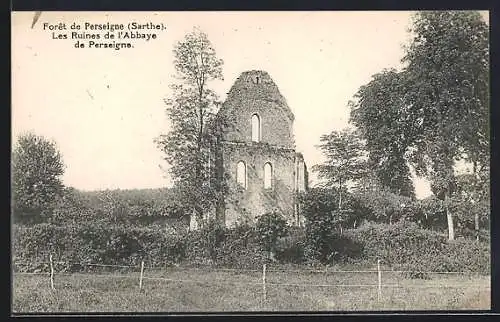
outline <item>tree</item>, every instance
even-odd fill
[[[462,158],[475,164],[488,164],[489,144],[489,79],[488,28],[478,12],[449,11],[437,12],[418,12],[414,17],[413,28],[414,37],[403,60],[407,65],[405,69],[405,76],[409,85],[406,92],[407,110],[405,114],[416,115],[418,127],[415,134],[411,156],[418,174],[427,176],[431,181],[431,187],[435,195],[443,201],[448,224],[449,240],[454,239],[454,226],[453,217],[448,204],[456,189],[456,178],[454,172],[455,161]]]
[[[288,233],[288,226],[286,220],[279,214],[275,212],[269,212],[271,213],[266,213],[258,217],[255,228],[258,240],[263,250],[267,252],[271,259],[276,249],[276,245],[278,238],[286,236]]]
[[[467,230],[473,230],[475,233],[475,238],[479,241],[481,224],[487,227],[484,223],[487,222],[490,212],[489,181],[489,175],[487,180],[480,180],[482,178],[473,173],[471,174],[461,174],[457,176],[457,186],[456,193],[451,200],[451,207],[462,227]]]
[[[409,197],[395,193],[388,187],[381,183],[375,175],[368,175],[361,180],[364,184],[353,191],[353,197],[357,200],[359,207],[366,210],[364,217],[371,221],[387,223],[391,225],[400,220],[409,219],[413,219],[409,213],[414,206],[415,200]]]
[[[449,207],[450,199],[456,191],[455,163],[461,159],[472,163],[477,174],[489,163],[489,129],[488,28],[477,12],[452,11],[435,12],[426,11],[415,14],[413,19],[413,38],[402,61],[406,64],[402,72],[385,71],[375,76],[371,83],[361,88],[352,107],[351,119],[361,130],[367,141],[371,158],[375,163],[389,159],[396,160],[387,168],[403,179],[407,172],[403,159],[414,167],[418,175],[427,177],[431,182],[432,191],[443,204],[447,219],[449,240],[455,239],[453,217]],[[395,180],[396,186],[405,184],[399,180]],[[381,175],[381,179],[386,182],[389,176]]]
[[[51,211],[57,198],[62,195],[63,187],[61,177],[64,172],[64,166],[62,157],[55,143],[41,136],[31,133],[19,135],[12,154],[12,177],[13,211],[15,218],[22,221],[33,222],[41,221],[51,215]]]
[[[362,136],[366,141],[366,147],[369,153],[368,165],[382,185],[387,188],[393,193],[413,198],[415,193],[406,156],[406,152],[415,132],[412,125],[416,118],[412,114],[401,113],[406,107],[404,97],[406,91],[404,74],[393,69],[389,69],[374,75],[369,83],[361,87],[355,95],[353,101],[349,102],[351,109],[350,121],[358,128]]]
[[[322,135],[320,139],[322,143],[319,146],[323,153],[327,158],[326,162],[322,164],[313,166],[312,170],[318,172],[318,177],[323,178],[327,180],[327,185],[332,186],[338,184],[339,197],[338,202],[338,209],[342,210],[342,191],[349,181],[353,181],[362,177],[366,168],[364,157],[364,153],[361,141],[359,135],[355,132],[349,129],[345,129],[341,131],[334,131],[327,135]]]
[[[305,219],[305,253],[307,258],[318,260],[323,263],[329,263],[342,253],[339,243],[342,233],[342,225],[347,226],[355,226],[356,222],[360,222],[367,209],[362,208],[349,194],[345,195],[343,205],[343,209],[339,210],[338,205],[339,195],[337,189],[320,187],[315,187],[299,195],[299,199],[301,214]]]
[[[49,222],[60,224],[73,224],[91,221],[95,221],[97,219],[91,215],[94,214],[87,199],[83,193],[72,187],[64,187],[60,194],[56,199],[52,211],[52,215]],[[107,219],[107,214],[102,217]]]
[[[165,159],[170,165],[169,171],[173,178],[175,186],[180,190],[183,203],[193,205],[193,213],[198,223],[201,223],[208,213],[213,210],[220,197],[220,189],[215,172],[216,163],[214,157],[214,152],[217,148],[218,136],[216,118],[218,99],[216,93],[208,87],[210,81],[223,80],[222,71],[223,61],[216,57],[216,52],[206,34],[196,28],[174,47],[176,76],[179,82],[171,86],[173,93],[171,97],[165,101],[172,128],[168,134],[160,136],[156,141],[161,150],[165,153]]]

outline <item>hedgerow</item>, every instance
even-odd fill
[[[41,224],[30,226],[14,226],[13,233],[13,261],[17,269],[24,271],[39,269],[39,262],[48,262],[50,253],[55,261],[61,261],[66,263],[62,270],[80,270],[85,269],[76,263],[95,263],[111,265],[139,265],[140,261],[144,260],[150,265],[155,266],[168,265],[179,261],[185,257],[185,235],[179,232],[144,228],[134,228],[110,225],[106,226],[93,224],[59,226],[51,224]]]
[[[416,223],[403,221],[391,225],[374,223],[366,223],[357,229],[347,230],[345,236],[363,247],[361,253],[353,257],[375,263],[379,258],[384,265],[410,271],[429,271],[442,272],[459,271],[476,272],[486,274],[490,272],[490,248],[489,243],[466,239],[449,241],[446,235],[430,230],[420,228]]]
[[[103,225],[90,223],[83,225],[60,226],[52,224],[40,224],[29,226],[13,225],[13,257],[14,269],[18,271],[47,271],[49,254],[53,256],[54,261],[65,263],[56,265],[56,271],[76,271],[89,270],[93,268],[77,263],[93,263],[113,265],[139,265],[142,260],[149,266],[162,267],[174,264],[193,265],[206,265],[239,268],[258,268],[267,260],[267,256],[255,227],[243,225],[232,228],[206,226],[205,229],[189,232],[170,229],[146,228],[133,228],[123,225]],[[277,239],[275,248],[276,252],[275,259],[277,263],[302,263],[343,264],[361,262],[375,264],[379,258],[384,266],[410,271],[464,271],[488,274],[490,270],[490,243],[468,239],[448,241],[445,235],[419,228],[415,223],[399,222],[392,225],[376,223],[366,223],[360,227],[329,235],[331,256],[325,258],[323,254],[309,252],[307,243],[311,241],[305,229],[300,227],[293,227],[286,236]],[[419,274],[409,274],[415,278]]]

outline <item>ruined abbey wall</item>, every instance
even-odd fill
[[[223,217],[226,225],[230,226],[237,222],[254,222],[256,217],[270,211],[277,211],[286,217],[290,224],[298,224],[295,191],[306,189],[307,168],[301,155],[296,153],[294,144],[293,131],[294,116],[280,92],[268,73],[261,71],[249,71],[241,74],[232,87],[224,104],[219,113],[224,118],[226,123],[224,127],[221,153],[223,169],[229,188],[224,204]],[[266,179],[264,167],[267,162],[271,165],[270,178]],[[244,165],[244,180],[238,165],[241,161]],[[252,115],[258,115],[258,123],[252,122]]]

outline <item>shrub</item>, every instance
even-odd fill
[[[336,210],[329,214],[323,214],[323,216],[315,216],[316,218],[307,220],[305,228],[305,256],[308,261],[318,261],[321,263],[329,263],[354,256],[354,253],[359,253],[360,246],[357,241],[345,237],[343,231],[339,229],[338,218],[342,218],[345,211],[340,211]]]
[[[372,261],[379,259],[383,260],[385,264],[392,265],[401,262],[405,262],[411,258],[423,256],[429,251],[435,249],[440,250],[446,241],[446,238],[442,235],[426,230],[420,229],[416,223],[402,221],[392,225],[373,223],[367,223],[363,225],[358,229],[347,232],[351,239],[363,244],[363,250],[361,256],[366,259]]]
[[[186,246],[188,259],[196,262],[201,260],[202,263],[206,262],[215,263],[217,259],[217,250],[225,240],[226,235],[226,231],[225,227],[221,225],[214,220],[208,220],[202,224],[200,229],[198,230],[191,231],[188,237]]]
[[[276,251],[276,243],[278,238],[286,236],[288,232],[288,226],[286,220],[279,214],[275,212],[269,212],[271,213],[266,213],[258,217],[255,227],[255,232],[257,240],[263,251],[269,252],[270,254],[274,254]]]
[[[331,245],[333,241],[339,234],[335,231],[339,229],[339,214],[336,212],[338,207],[337,195],[334,191],[326,189],[311,189],[308,193],[301,196],[301,204],[302,214],[305,218],[305,243],[304,254],[306,261],[311,262],[317,261],[326,262],[331,253]]]
[[[417,210],[417,203],[412,198],[396,194],[386,187],[384,187],[379,184],[372,184],[368,189],[358,189],[354,194],[355,199],[358,201],[358,206],[363,213],[363,219],[376,222],[391,224],[405,218],[409,219],[412,218]]]
[[[431,278],[426,272],[474,272],[482,274],[490,274],[490,246],[486,243],[481,243],[474,240],[464,240],[448,241],[441,250],[430,250],[419,257],[414,257],[404,263],[401,263],[401,268],[410,272],[403,274],[407,277],[416,278]]]
[[[426,229],[431,229],[443,231],[447,231],[447,223],[444,205],[443,202],[434,196],[430,196],[426,198],[418,201],[420,208],[420,212],[415,215],[415,219],[414,221],[418,222],[420,226]]]
[[[63,261],[69,263],[94,263],[116,265],[139,265],[141,259],[153,266],[168,265],[174,262],[178,262],[185,258],[185,236],[181,234],[144,228],[129,228],[122,226],[105,226],[92,224],[82,225],[70,225],[63,227],[50,224],[40,224],[31,226],[14,226],[13,239],[13,261],[21,264],[16,268],[22,271],[39,269],[37,262],[47,262],[51,253],[55,261]],[[68,264],[60,269],[67,270],[78,270],[89,269],[89,267]]]
[[[433,271],[454,271],[477,272],[483,274],[489,274],[491,265],[490,266],[491,250],[489,243],[481,242],[474,240],[460,239],[462,240],[448,241],[445,252],[435,259],[429,258],[429,264]]]
[[[299,227],[293,227],[289,229],[289,234],[286,236],[278,239],[276,245],[276,259],[285,264],[285,262],[298,264],[304,262],[304,258],[305,238],[305,232],[303,228]]]
[[[383,264],[411,272],[407,276],[422,278],[426,278],[427,274],[421,274],[418,272],[435,271],[439,272],[454,271],[463,271],[485,273],[489,272],[490,247],[488,243],[465,239],[453,241],[448,241],[446,235],[430,230],[419,228],[416,223],[402,221],[392,225],[367,223],[358,229],[346,231],[346,237],[362,245],[361,258],[373,262],[380,258]]]
[[[180,263],[200,265],[204,264],[240,268],[260,268],[266,258],[256,233],[255,227],[242,225],[229,229],[218,226],[207,225],[204,229],[187,233],[174,230],[129,227],[122,225],[102,225],[91,223],[85,225],[68,225],[64,227],[51,224],[39,224],[31,226],[14,226],[13,237],[13,260],[16,265],[15,269],[21,271],[48,270],[49,255],[52,254],[54,261],[66,262],[56,266],[56,271],[91,271],[97,268],[77,263],[92,263],[114,265],[139,265],[143,259],[148,266],[160,267]],[[277,251],[281,254],[296,252],[293,261],[300,262],[302,245],[296,245],[294,241],[286,242],[282,239],[277,240]],[[291,261],[282,255],[279,259],[285,262]]]
[[[304,255],[306,261],[312,263],[329,263],[345,259],[354,256],[355,253],[360,252],[361,245],[354,241],[346,239],[343,235],[343,231],[348,227],[354,227],[361,222],[369,211],[352,195],[346,191],[343,195],[342,209],[339,209],[339,195],[337,189],[313,188],[306,193],[299,196],[301,213],[305,219],[305,232]]]
[[[49,254],[53,255],[54,260],[67,262],[56,266],[56,271],[68,271],[91,270],[92,267],[75,264],[79,262],[118,265],[139,265],[142,259],[149,266],[168,266],[175,263],[208,264],[219,266],[239,268],[259,268],[267,259],[267,254],[262,246],[261,236],[257,233],[256,227],[242,225],[229,229],[218,226],[207,226],[201,230],[187,233],[173,230],[142,228],[132,228],[121,225],[101,225],[90,223],[86,225],[69,225],[64,227],[51,224],[38,224],[30,226],[13,226],[13,254],[14,269],[18,271],[48,271],[48,265],[40,262],[48,262]],[[290,229],[288,235],[277,238],[275,243],[276,259],[282,263],[306,263],[341,264],[361,262],[376,263],[377,259],[381,259],[383,264],[401,270],[409,271],[408,277],[427,278],[425,272],[432,271],[442,272],[451,271],[476,272],[486,274],[490,273],[490,247],[488,242],[463,239],[448,242],[446,235],[420,228],[413,222],[400,222],[394,225],[367,223],[356,229],[348,229],[341,236],[337,231],[328,235],[329,239],[322,243],[318,253],[307,253],[315,249],[307,246],[311,241],[306,228],[295,227]]]
[[[257,240],[255,227],[244,223],[235,226],[226,230],[226,237],[224,241],[218,249],[217,261],[217,265],[236,268],[258,268],[262,264],[265,257]]]

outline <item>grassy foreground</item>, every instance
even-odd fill
[[[284,272],[268,271],[266,278],[267,299],[263,300],[262,272],[243,271],[239,272],[184,268],[159,271],[145,271],[143,283],[143,291],[139,291],[139,273],[111,274],[74,274],[68,275],[56,274],[54,279],[55,291],[51,290],[49,275],[13,275],[13,290],[12,311],[16,313],[31,312],[162,312],[285,311],[419,310],[490,310],[490,276],[433,275],[429,280],[407,279],[397,273],[384,273],[382,279],[382,298],[378,301],[377,273],[314,273],[303,271]],[[286,285],[272,285],[279,282]]]

